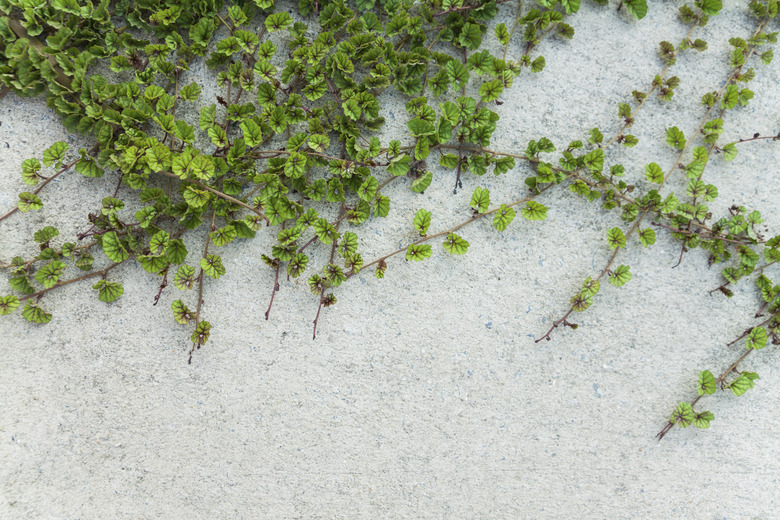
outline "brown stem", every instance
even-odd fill
[[[726,377],[733,371],[735,371],[738,366],[746,357],[752,353],[755,349],[750,349],[740,356],[738,360],[733,363],[730,367],[719,376],[715,382],[716,386],[724,382]],[[659,442],[663,439],[666,434],[675,426],[676,422],[668,421],[664,427],[656,436]],[[700,395],[690,402],[692,409],[704,395]]]
[[[316,334],[318,322],[322,307],[325,301],[325,291],[324,288],[320,294],[318,309],[313,324],[313,339],[316,339]],[[337,231],[340,224],[346,213],[346,206],[344,202],[342,202],[339,219],[338,217],[334,227],[335,227]],[[332,264],[338,243],[338,241],[334,239],[332,246],[330,255],[329,264]]]
[[[202,182],[192,179],[186,179],[186,180],[218,196],[219,197],[241,206],[251,211],[264,218],[267,224],[271,224],[269,220],[263,213],[243,202],[208,186]],[[180,179],[179,176],[167,171],[160,171],[161,174],[175,178]]]
[[[536,344],[544,339],[550,340],[550,336],[553,331],[560,325],[565,322],[569,315],[575,310],[571,307],[567,313],[563,317],[558,320],[554,321],[553,324],[546,334],[539,338],[535,340]]]
[[[165,268],[164,276],[159,288],[158,292],[153,301],[153,306],[156,306],[160,298],[163,291],[168,285],[167,280],[167,276],[169,271],[170,265]]]
[[[46,178],[44,182],[35,189],[32,193],[36,195],[50,182],[75,165],[80,159],[80,157],[74,160],[69,163],[65,164],[60,170],[50,177]],[[7,218],[13,214],[19,209],[17,204],[17,206],[4,215],[0,217],[0,222]],[[90,154],[97,150],[98,145],[96,144],[91,148],[89,152]]]
[[[316,334],[318,321],[320,314],[324,301],[324,295],[325,294],[320,294],[319,304],[315,318],[313,322],[314,326],[313,327],[313,340],[316,339]],[[324,289],[323,292],[324,293]]]
[[[278,282],[279,278],[279,274],[281,266],[281,262],[277,260],[277,264],[275,272],[275,279],[269,304],[268,308],[265,314],[265,320],[268,321],[270,313],[273,303],[276,292],[280,290],[280,286]]]
[[[479,220],[500,210],[501,206],[491,210],[478,214],[467,220],[447,230],[431,235],[427,235],[416,241],[411,243],[406,246],[364,265],[361,270],[384,261],[400,253],[404,252],[411,246],[420,244],[439,237],[456,231],[461,228]],[[504,205],[506,207],[512,207],[532,200],[557,184],[550,184],[540,189],[538,193],[532,195]],[[353,269],[346,273],[348,279],[356,274]],[[567,177],[567,179],[575,174],[571,172]]]
[[[204,270],[201,266],[198,277],[198,303],[196,312],[195,323],[196,329],[200,322],[200,315],[203,302],[203,296]],[[201,258],[206,258],[208,254],[208,250],[210,242],[210,234],[207,234],[204,250]],[[189,354],[188,364],[191,364],[193,351],[197,348],[200,348],[200,344],[194,341]],[[216,209],[212,213],[212,218],[209,231],[213,230],[215,226],[214,226],[216,214]]]
[[[73,279],[57,283],[51,287],[23,297],[19,298],[19,302],[34,298],[38,298],[52,290],[74,283],[98,276],[105,276],[107,273],[127,260],[127,259],[121,262],[115,263],[108,267],[100,271],[95,272]]]
[[[728,369],[721,374],[715,381],[716,386],[722,384],[731,372],[736,370],[739,365],[749,355],[757,349],[750,348],[739,357],[735,362],[730,365]],[[767,324],[775,318],[774,315],[755,326],[749,329],[739,337],[733,341],[727,344],[727,346],[731,346],[747,336],[753,330],[758,327],[761,327]],[[664,427],[656,436],[659,441],[674,427],[675,423],[669,420]],[[695,406],[704,395],[700,395],[690,402],[691,407]]]

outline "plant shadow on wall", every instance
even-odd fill
[[[336,287],[369,268],[382,279],[391,260],[423,261],[438,247],[456,256],[470,249],[461,229],[486,218],[500,233],[518,217],[531,221],[546,220],[546,192],[563,189],[619,214],[625,225],[608,229],[605,239],[612,252],[603,268],[586,277],[567,310],[538,341],[549,340],[559,327],[577,328],[571,317],[590,308],[605,281],[618,288],[631,281],[631,267],[619,263],[624,249],[655,244],[657,233],[667,233],[679,242],[679,261],[693,248],[705,250],[709,263],[722,265],[723,284],[713,291],[727,296],[743,278],[754,283],[763,302],[738,342],[745,340],[745,352],[716,377],[708,370],[700,372],[694,401],[680,403],[659,435],[661,439],[674,425],[708,428],[713,415],[697,408],[701,398],[720,388],[741,396],[759,376],[739,368],[748,355],[780,340],[780,288],[769,279],[769,268],[780,260],[780,237],[760,233],[761,213],[740,204],[717,216],[706,205],[718,197],[718,189],[704,177],[713,154],[730,161],[747,142],[780,140],[780,136],[755,135],[719,145],[729,111],[748,104],[755,95],[748,87],[756,68],[773,61],[777,0],[752,1],[746,6],[754,28],[746,35],[726,35],[731,47],[722,79],[701,100],[701,124],[687,132],[673,125],[663,137],[677,158],[670,164],[646,163],[643,177],[632,182],[623,164],[606,164],[604,151],[612,147],[634,148],[639,139],[629,132],[649,106],[671,101],[681,81],[673,72],[680,54],[704,52],[708,44],[697,34],[722,8],[720,0],[697,0],[678,9],[687,34],[680,42],[659,41],[660,68],[643,91],[635,90],[616,108],[621,130],[609,137],[596,128],[564,145],[543,137],[528,142],[525,151],[500,151],[490,145],[500,117],[493,110],[503,92],[547,65],[539,49],[547,39],[575,37],[570,21],[580,10],[580,0],[497,1],[301,0],[295,17],[270,1],[154,0],[140,5],[106,1],[59,0],[31,10],[20,0],[0,1],[0,73],[5,89],[21,96],[43,96],[68,129],[92,137],[94,146],[74,153],[61,141],[21,164],[22,181],[30,187],[0,220],[43,208],[42,190],[53,180],[73,170],[98,182],[107,169],[120,172],[118,183],[105,187],[101,206],[90,209],[84,229],[70,241],[61,240],[56,226],[45,226],[32,236],[39,252],[32,258],[13,257],[5,266],[13,293],[0,298],[0,315],[20,309],[24,319],[41,325],[52,320],[42,301],[51,290],[82,281],[90,283],[100,301],[110,303],[122,297],[121,267],[132,259],[158,279],[155,302],[171,284],[184,295],[171,305],[174,321],[192,327],[189,357],[208,341],[213,326],[201,310],[210,284],[226,273],[219,250],[235,240],[273,232],[276,244],[261,258],[274,272],[265,317],[269,318],[281,278],[306,277],[315,302],[313,337],[324,308],[337,304]],[[489,189],[478,185],[468,198],[469,217],[438,229],[430,211],[419,208],[410,224],[419,238],[377,258],[362,258],[360,224],[387,216],[391,210],[389,185],[406,178],[412,192],[423,193],[433,182],[434,163],[449,173],[437,179],[461,190],[464,176],[502,175],[525,164],[525,196],[511,200],[493,200]],[[387,125],[379,110],[383,94],[405,96],[406,130],[383,142],[377,135]],[[184,80],[193,62],[204,62],[215,71],[218,95],[204,97],[202,85]],[[646,0],[595,1],[623,21],[646,16]],[[198,251],[189,251],[184,239],[206,226],[207,233]],[[498,21],[499,3],[512,3],[513,18]],[[684,176],[685,193],[671,193],[667,184]],[[494,55],[481,47],[489,40],[500,45]]]

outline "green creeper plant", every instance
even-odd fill
[[[49,291],[88,279],[100,302],[112,303],[125,293],[115,269],[133,260],[159,281],[155,304],[170,283],[183,295],[172,303],[173,321],[191,328],[189,357],[209,341],[212,325],[202,313],[207,286],[227,273],[219,251],[237,240],[272,232],[276,243],[261,259],[275,274],[265,318],[269,319],[281,276],[304,277],[318,307],[312,324],[315,339],[322,309],[337,304],[336,289],[360,272],[373,267],[376,278],[384,278],[390,258],[402,255],[408,261],[425,261],[437,246],[454,255],[466,254],[470,246],[459,230],[486,217],[500,233],[518,217],[533,222],[546,220],[545,193],[560,187],[608,210],[618,209],[626,226],[608,229],[605,246],[614,252],[601,272],[586,278],[567,311],[540,339],[549,339],[558,326],[578,327],[568,319],[595,304],[604,279],[617,288],[631,282],[631,266],[614,264],[621,251],[639,242],[644,248],[655,244],[657,229],[680,241],[680,263],[685,252],[698,247],[708,252],[710,263],[729,263],[722,271],[726,283],[714,290],[730,296],[729,285],[756,273],[768,319],[746,332],[748,352],[717,379],[707,370],[699,374],[699,396],[714,393],[718,384],[741,396],[759,376],[736,370],[747,354],[779,339],[780,291],[762,272],[780,259],[780,237],[767,239],[758,232],[761,214],[739,205],[716,221],[706,204],[718,197],[718,188],[702,179],[706,166],[716,153],[731,161],[743,143],[780,136],[748,138],[718,146],[727,112],[748,104],[755,95],[745,86],[755,75],[751,62],[771,63],[778,33],[767,30],[777,17],[777,0],[754,0],[748,5],[757,27],[748,38],[731,38],[730,72],[723,85],[702,98],[704,117],[693,133],[673,125],[660,138],[679,154],[666,172],[657,161],[646,164],[644,178],[630,185],[623,165],[609,163],[604,151],[616,144],[631,149],[639,140],[628,132],[653,94],[663,102],[672,101],[681,79],[669,74],[681,53],[704,52],[708,44],[693,35],[723,8],[720,0],[697,0],[678,9],[689,33],[677,44],[659,41],[659,58],[663,66],[644,92],[635,90],[617,109],[622,128],[608,139],[598,127],[563,147],[542,136],[529,142],[524,151],[498,151],[490,146],[500,118],[491,108],[515,82],[544,69],[543,43],[549,38],[572,39],[575,35],[569,18],[578,14],[581,0],[518,1],[511,24],[493,23],[502,0],[301,0],[294,15],[268,0],[149,0],[144,2],[68,0],[0,0],[0,98],[11,90],[19,96],[43,96],[68,129],[91,137],[94,146],[73,152],[61,141],[21,164],[22,182],[31,188],[18,194],[18,205],[0,218],[0,224],[18,212],[39,211],[47,201],[43,189],[54,179],[72,171],[100,182],[106,170],[119,172],[120,180],[88,215],[88,226],[71,241],[62,241],[55,226],[45,226],[33,235],[40,252],[28,260],[18,256],[5,265],[14,294],[0,296],[0,315],[20,309],[24,320],[45,324],[53,318],[41,301]],[[443,226],[428,209],[420,208],[409,225],[417,234],[413,242],[370,261],[362,258],[360,224],[387,216],[393,207],[386,186],[406,177],[412,192],[422,193],[435,182],[453,182],[456,195],[464,175],[503,175],[524,163],[533,173],[525,179],[526,193],[514,200],[497,201],[483,185],[468,194],[469,218]],[[392,92],[405,96],[406,131],[383,143],[381,97]],[[678,406],[660,438],[675,424],[708,428],[713,414],[695,411],[699,399]],[[204,86],[184,79],[195,59],[212,69],[220,95],[203,100]],[[648,12],[646,0],[621,0],[614,9],[640,21]],[[676,171],[687,177],[686,195],[661,192]],[[206,226],[201,249],[189,251],[183,238]],[[428,163],[437,158],[440,169],[453,171],[451,178],[436,178]],[[495,56],[482,47],[492,37],[504,50]],[[520,56],[508,56],[512,40],[521,42]],[[761,245],[766,263],[759,266]]]

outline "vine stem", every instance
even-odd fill
[[[276,292],[279,292],[280,286],[278,282],[279,278],[279,274],[281,266],[281,262],[277,261],[277,265],[275,271],[275,279],[269,304],[268,308],[265,314],[265,320],[268,321]]]
[[[431,235],[427,235],[416,241],[411,243],[404,247],[396,250],[361,267],[362,270],[384,261],[400,253],[405,252],[408,248],[454,232],[461,228],[479,220],[500,210],[500,206],[482,213],[478,214],[467,220],[447,230]],[[539,195],[557,184],[550,184],[540,189],[537,194],[503,205],[507,208],[533,200]],[[353,269],[345,274],[348,279],[357,274]],[[566,177],[569,178],[575,174],[571,173]]]
[[[665,175],[658,188],[660,190],[680,164],[683,156],[692,142],[694,137],[701,133],[715,104],[707,108],[707,110],[699,127],[690,139],[685,142],[673,165]],[[534,341],[538,342],[544,339],[550,340],[550,335],[561,323],[565,322],[565,318],[575,309],[573,304],[562,319],[556,320],[546,334]],[[741,66],[734,68],[722,87],[716,94],[715,99],[720,99],[722,94],[738,72],[744,67],[744,62]],[[595,280],[598,281],[607,273],[622,248],[618,246],[611,256],[606,266]],[[625,236],[626,242],[637,229],[651,208],[647,208],[638,218],[632,226],[630,230]],[[759,25],[752,37],[754,37],[762,31],[768,20],[766,17]],[[664,70],[664,76],[671,65],[671,61]],[[606,144],[612,144],[617,138],[616,136]],[[696,24],[694,24],[686,39],[689,38],[692,31]],[[712,152],[712,148],[709,149],[708,155]],[[650,96],[646,96],[643,102]],[[628,124],[627,122],[624,129]]]
[[[690,230],[679,229],[672,226],[666,225],[662,223],[655,222],[651,222],[651,226],[652,225],[664,228],[669,230],[687,235],[699,234],[695,232]],[[732,243],[739,245],[744,245],[747,243],[745,241],[735,240],[722,237],[718,236],[713,236],[712,239]],[[766,241],[764,239],[755,241],[758,243],[765,243]]]
[[[62,166],[62,168],[53,175],[51,177],[45,178],[44,182],[35,189],[32,193],[36,195],[42,191],[47,184],[74,166],[81,158],[78,158]],[[0,222],[1,222],[12,215],[19,210],[18,205],[0,217]],[[90,154],[97,150],[98,146],[96,143],[88,152]]]
[[[623,126],[615,136],[603,146],[605,148],[611,145],[622,136],[624,130],[633,124],[633,119],[636,114],[650,97],[653,92],[657,89],[659,85],[654,83],[646,95],[639,103],[626,120]],[[680,47],[678,46],[668,61],[666,66],[659,76],[663,79],[664,78],[675,61],[675,59],[680,51]],[[691,24],[691,28],[683,41],[688,41],[696,28],[701,17],[701,13],[694,18]]]
[[[716,387],[722,384],[731,372],[736,371],[737,367],[756,349],[750,348],[744,353],[733,363],[716,379],[715,383]],[[727,346],[731,346],[748,336],[755,328],[764,326],[777,317],[774,315],[754,327],[748,330],[735,340],[727,344]],[[656,436],[659,442],[673,427],[677,422],[668,421],[664,427]],[[690,402],[691,408],[692,408],[702,399],[703,394],[698,396]]]
[[[315,341],[318,322],[322,307],[325,302],[324,287],[320,295],[318,307],[316,315],[313,321],[313,339]],[[340,224],[346,213],[346,206],[344,202],[342,202],[339,218],[337,220],[334,227],[337,231]],[[332,264],[338,242],[334,240],[332,245],[329,263]]]
[[[82,240],[88,236],[91,236],[91,231],[97,226],[94,223],[90,228],[83,232],[78,234],[77,235],[78,240]],[[114,198],[117,194],[122,183],[122,177],[120,176],[116,187],[111,197]]]
[[[545,339],[549,341],[551,333],[560,325],[567,323],[566,320],[574,310],[574,305],[572,305],[563,317],[553,322],[553,324],[549,330],[541,337],[535,340],[535,344]],[[612,265],[617,257],[619,252],[622,248],[618,246],[613,252],[608,261],[605,267],[595,279],[595,281],[599,281],[609,272]],[[641,221],[641,217],[632,227],[625,237],[627,242],[628,239],[638,227],[638,226]],[[642,216],[643,218],[650,209],[646,209]]]
[[[192,179],[184,179],[188,182],[190,182],[218,196],[219,197],[241,206],[255,213],[260,216],[270,225],[270,221],[262,212],[243,202],[217,190],[208,186],[202,182]],[[175,178],[180,179],[179,176],[167,171],[161,171],[158,173]]]
[[[201,267],[198,277],[198,303],[196,312],[195,323],[196,331],[200,321],[200,317],[203,301],[203,293],[204,275],[205,273],[203,268]],[[210,234],[207,233],[204,250],[202,258],[206,258],[208,254],[208,250],[210,242]],[[193,342],[193,344],[189,354],[188,364],[191,364],[192,356],[195,349],[200,346],[198,342]],[[209,230],[209,232],[213,230],[216,216],[216,209],[212,213],[212,218]]]
[[[57,283],[51,287],[29,295],[24,296],[18,299],[20,302],[23,301],[34,298],[38,298],[51,291],[58,288],[74,283],[98,276],[106,276],[108,272],[125,262],[127,259],[123,260],[123,261],[115,263],[108,267],[100,271],[87,274],[77,278]]]

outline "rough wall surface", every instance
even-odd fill
[[[75,284],[49,294],[43,302],[55,315],[48,326],[31,325],[17,313],[0,319],[0,519],[211,518],[773,518],[778,513],[780,469],[780,378],[774,346],[752,356],[746,367],[762,375],[755,388],[739,398],[721,392],[702,403],[717,416],[709,431],[676,428],[660,444],[654,438],[678,400],[692,399],[698,370],[722,371],[744,348],[725,345],[753,324],[760,299],[753,285],[741,284],[731,299],[708,292],[721,283],[718,266],[708,267],[704,252],[690,252],[676,269],[680,247],[659,229],[657,244],[647,250],[634,243],[618,261],[631,267],[633,279],[620,290],[605,284],[591,309],[572,318],[581,327],[557,331],[550,342],[534,343],[568,307],[568,300],[586,277],[599,274],[609,256],[605,230],[621,224],[620,218],[559,188],[539,199],[550,208],[546,222],[515,221],[501,234],[482,221],[461,231],[472,247],[465,257],[450,257],[436,244],[433,257],[421,264],[392,259],[384,281],[364,272],[338,289],[339,304],[324,312],[316,341],[310,338],[316,304],[304,282],[282,281],[269,322],[264,320],[274,273],[259,260],[274,241],[269,233],[221,249],[227,275],[206,284],[204,314],[215,325],[210,342],[186,365],[189,330],[171,321],[170,302],[183,296],[171,285],[153,307],[158,281],[134,262],[117,270],[126,292],[114,305],[99,302],[89,284]],[[539,74],[524,73],[501,97],[500,120],[491,148],[522,153],[528,140],[546,136],[560,148],[597,126],[608,136],[619,130],[617,103],[629,101],[632,89],[644,90],[663,67],[657,56],[658,41],[680,42],[687,29],[675,17],[680,2],[654,3],[642,22],[584,2],[572,42],[549,40],[540,45],[548,66]],[[631,179],[643,179],[644,163],[657,162],[666,170],[676,157],[664,142],[665,128],[676,125],[689,136],[702,120],[701,94],[720,88],[728,73],[728,37],[748,37],[755,25],[742,2],[725,2],[724,11],[697,34],[710,44],[705,54],[684,53],[672,71],[682,82],[672,102],[649,101],[632,131],[641,141],[634,149],[609,149],[607,164],[623,163]],[[436,170],[434,184],[422,196],[409,191],[407,180],[391,187],[391,217],[367,224],[361,236],[364,259],[371,259],[413,240],[412,217],[421,206],[433,212],[432,233],[469,217],[468,199],[476,186],[490,187],[492,201],[513,200],[525,193],[526,164],[501,177],[464,177],[464,189],[452,195],[453,173]],[[114,187],[116,172],[97,184],[75,173],[62,176],[42,193],[45,209],[0,222],[0,261],[33,253],[32,232],[53,222],[68,241],[87,226],[85,218]],[[761,141],[742,146],[733,163],[714,156],[704,175],[721,193],[710,209],[718,216],[734,203],[748,203],[763,213],[770,235],[780,231],[780,145]],[[20,179],[20,162],[62,139],[76,149],[90,143],[66,132],[42,101],[8,96],[0,104],[0,215],[26,190]],[[757,65],[751,104],[727,113],[722,144],[755,133],[778,134],[780,59],[767,66]],[[385,98],[382,109],[391,131],[406,128],[403,98]],[[500,21],[510,22],[515,6],[502,5]],[[0,294],[9,294],[8,275],[1,275]],[[684,192],[681,175],[669,187]],[[187,244],[197,254],[200,236]]]

